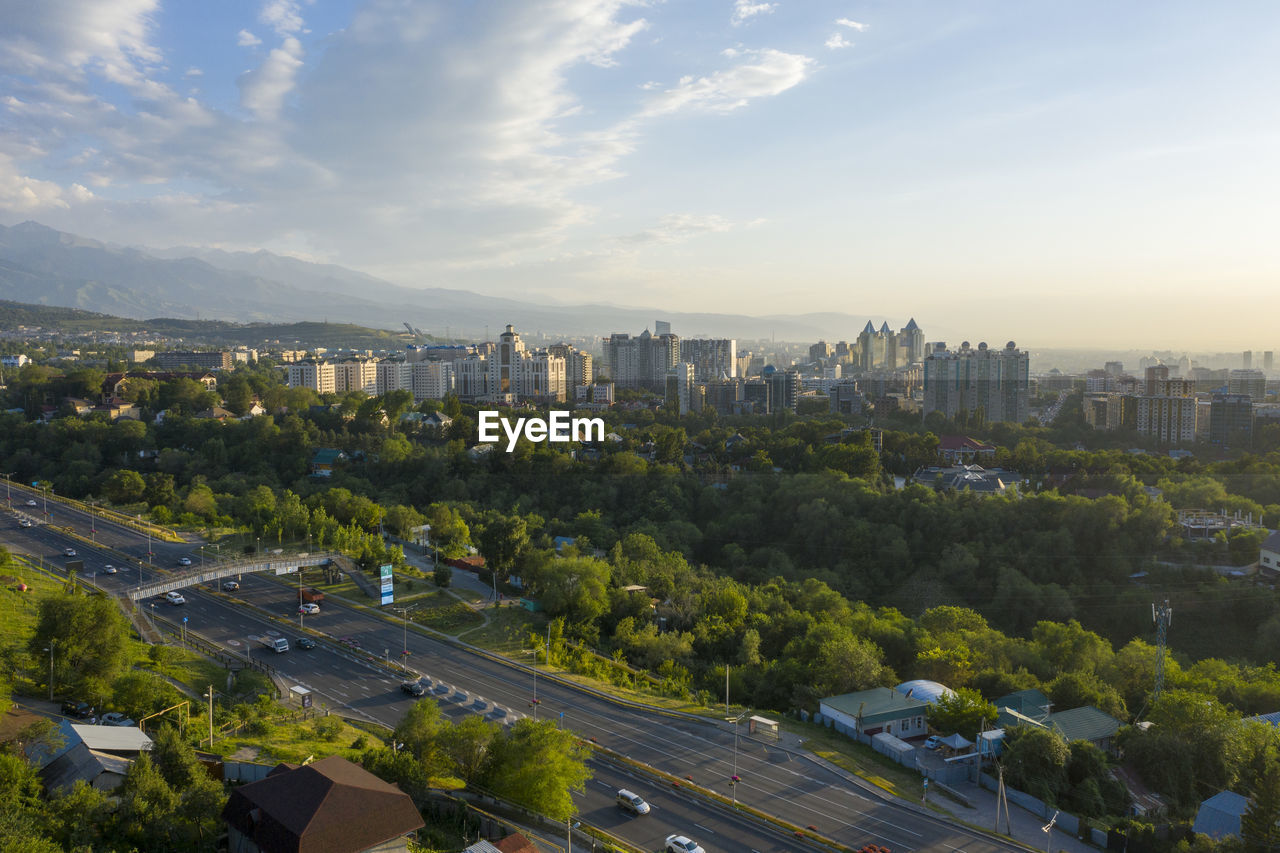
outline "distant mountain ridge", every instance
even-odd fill
[[[454,338],[479,338],[486,327],[496,332],[509,322],[523,332],[550,335],[607,335],[614,332],[640,333],[658,319],[669,320],[676,334],[793,341],[854,339],[866,318],[827,312],[771,317],[710,313],[688,313],[595,304],[550,306],[444,288],[410,289],[337,265],[308,262],[263,251],[241,252],[185,247],[156,250],[114,246],[28,221],[14,226],[0,226],[0,299],[79,309],[137,319],[166,316],[183,319],[204,318],[232,321],[284,323],[332,318],[375,328],[399,330],[405,322],[441,337],[447,326]]]

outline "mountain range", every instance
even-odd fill
[[[183,247],[156,250],[112,245],[29,222],[0,227],[0,299],[86,310],[137,319],[160,317],[280,323],[334,319],[379,328],[399,330],[404,322],[439,337],[478,338],[484,330],[511,323],[524,333],[581,336],[638,333],[658,319],[668,320],[676,333],[684,337],[703,336],[800,341],[854,339],[867,319],[827,312],[767,317],[712,313],[688,313],[598,304],[571,305],[534,303],[446,288],[410,289],[337,265],[308,262],[267,252],[229,252],[215,249]]]

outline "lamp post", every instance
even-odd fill
[[[741,720],[751,712],[745,711],[733,719],[734,732],[733,772],[730,780],[733,802],[736,806],[736,785],[740,780],[737,762],[738,758],[739,726]]]
[[[536,649],[527,649],[526,652],[534,656],[531,666],[533,677],[533,696],[531,706],[533,713],[533,718],[536,723],[537,717],[537,711],[539,703],[537,696],[537,690]]]
[[[12,507],[11,488],[11,477],[15,472],[9,472],[4,474],[6,482],[6,501],[9,506]]]
[[[208,700],[209,734],[209,744],[211,749],[214,741],[213,720],[213,705],[214,693],[211,683],[205,696]]]

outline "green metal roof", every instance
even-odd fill
[[[928,708],[928,703],[913,697],[907,697],[893,688],[880,687],[867,690],[821,699],[822,704],[855,718],[861,717],[864,726],[924,714]]]
[[[1019,713],[1035,719],[1044,719],[1048,714],[1048,709],[1051,704],[1049,698],[1039,689],[1032,688],[1011,693],[994,700],[993,704],[998,708],[1010,708]]]
[[[1048,719],[1048,725],[1056,730],[1069,742],[1075,740],[1097,741],[1114,736],[1123,723],[1095,707],[1086,706],[1051,714]]]

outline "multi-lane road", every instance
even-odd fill
[[[738,801],[856,848],[873,843],[896,851],[990,851],[1015,849],[1012,845],[892,800],[805,756],[748,737],[735,738],[730,727],[626,704],[541,676],[537,680],[538,713],[617,754],[730,796],[730,776],[741,777],[735,791]],[[333,643],[282,654],[255,648],[247,638],[272,629],[293,641],[296,635],[272,616],[297,620],[295,591],[272,580],[245,574],[234,597],[197,586],[184,591],[186,606],[155,605],[156,611],[172,619],[186,616],[188,628],[219,644],[269,663],[283,679],[311,688],[318,702],[394,726],[413,700],[399,690],[399,680]],[[578,798],[581,818],[645,849],[656,849],[672,831],[691,836],[711,852],[813,850],[807,843],[646,775],[640,775],[607,761],[592,761],[595,778]],[[61,568],[64,548],[73,546],[98,585],[121,593],[140,582],[139,572],[145,572],[148,545],[145,535],[61,504],[53,511],[55,525],[69,525],[86,538],[93,524],[97,541],[134,558],[124,566],[117,555],[74,539],[46,524],[22,529],[11,514],[0,520],[0,543]],[[532,670],[408,631],[409,665],[452,690],[437,697],[451,716],[473,713],[476,699],[528,715],[534,688]],[[395,659],[405,644],[403,627],[362,609],[327,600],[318,615],[305,617],[306,627],[336,637],[353,637],[363,650]],[[650,801],[654,811],[644,817],[628,817],[614,805],[613,793],[624,786]],[[154,564],[173,570],[190,546],[150,541]],[[30,493],[14,487],[13,503],[21,510]],[[101,571],[108,562],[122,570],[109,576]]]

